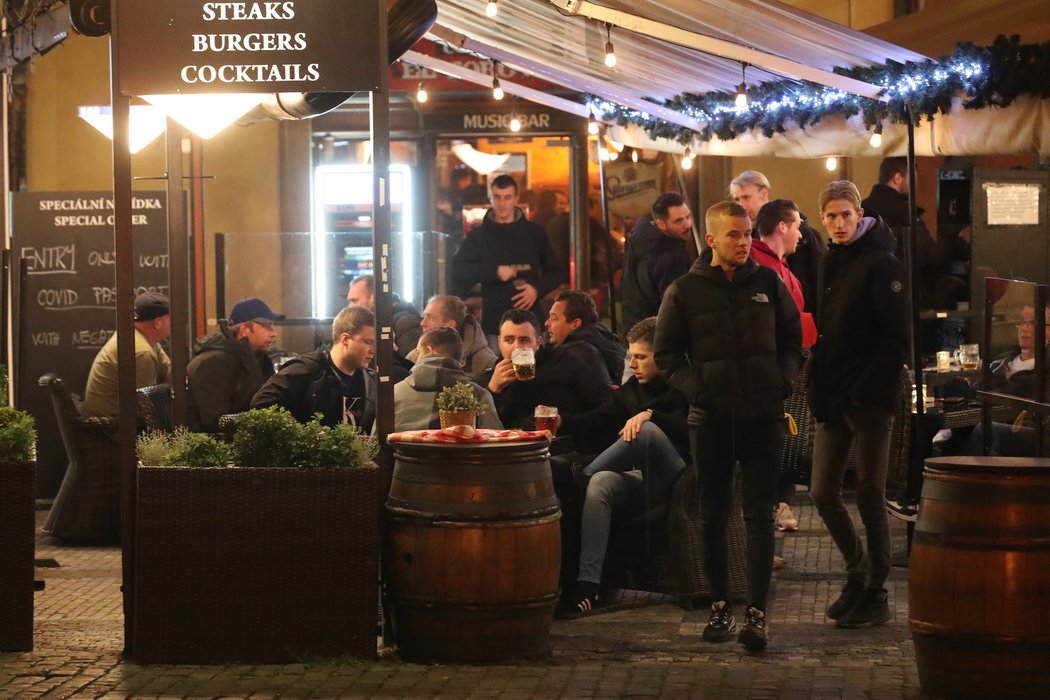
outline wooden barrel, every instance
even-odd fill
[[[552,483],[546,440],[522,442],[473,444],[395,443],[395,466],[386,508],[389,518],[388,581],[393,602],[395,633],[400,654],[405,660],[424,662],[492,661],[547,653],[554,608],[557,604],[560,560],[559,507]]]
[[[1009,698],[1050,697],[1050,459],[991,457],[942,457],[927,459],[918,521],[915,530],[909,569],[909,619],[922,691],[931,695]]]

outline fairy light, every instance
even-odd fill
[[[417,89],[416,98],[419,103],[425,103],[428,99],[428,93],[421,80],[418,84]]]
[[[606,23],[607,37],[607,41],[605,45],[605,57],[604,62],[607,67],[612,68],[617,65],[617,59],[611,39],[611,23]]]

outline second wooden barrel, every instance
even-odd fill
[[[559,505],[553,489],[546,440],[522,442],[469,444],[395,443],[395,467],[386,507],[390,522],[389,578],[394,607],[396,637],[400,654],[405,660],[423,662],[489,661],[536,655],[548,652],[550,627],[557,602],[560,559]]]
[[[909,621],[923,693],[936,696],[998,698],[1050,697],[1050,459],[995,457],[941,457],[926,460],[925,477],[909,566]]]

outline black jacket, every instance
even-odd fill
[[[254,351],[246,339],[234,340],[223,329],[199,340],[197,352],[187,367],[187,412],[188,426],[192,431],[219,432],[218,420],[221,415],[247,411],[253,397],[266,380],[275,373],[267,353]]]
[[[815,315],[819,293],[818,273],[820,263],[827,251],[826,237],[809,224],[803,215],[800,230],[802,236],[795,252],[787,257],[787,263],[789,268],[799,281],[802,288],[805,304],[802,310]]]
[[[468,234],[453,259],[453,278],[457,287],[464,288],[480,283],[482,290],[482,328],[487,335],[498,334],[499,320],[503,313],[513,307],[512,298],[520,291],[514,286],[515,279],[500,281],[497,275],[498,265],[509,265],[517,268],[517,278],[532,284],[539,294],[533,310],[542,298],[566,280],[565,270],[549,242],[543,228],[525,219],[524,215],[519,209],[514,222],[503,224],[493,222],[491,211],[486,214],[482,223]]]
[[[689,439],[686,419],[689,409],[688,402],[661,378],[642,384],[632,377],[618,389],[612,392],[611,398],[595,409],[580,414],[564,416],[560,432],[573,436],[577,451],[599,453],[614,443],[619,437],[619,433],[628,419],[649,407],[653,410],[651,422],[661,429],[687,463],[691,462]]]
[[[307,422],[316,413],[322,413],[321,423],[330,427],[344,422],[344,395],[343,384],[327,351],[317,350],[293,358],[285,363],[278,372],[265,383],[252,399],[251,408],[263,408],[275,405],[283,406],[300,422]],[[358,427],[361,433],[368,435],[375,420],[376,376],[374,370],[364,369],[364,396],[345,396],[349,400],[365,401],[361,423]]]
[[[392,322],[395,343],[401,356],[405,356],[415,349],[422,334],[421,322],[422,318],[418,312],[411,304],[400,299],[397,295],[393,295]]]
[[[670,385],[683,394],[695,409],[691,416],[698,421],[725,418],[730,414],[743,419],[777,418],[783,415],[783,401],[791,392],[793,379],[798,372],[801,354],[801,330],[799,310],[777,273],[750,259],[736,270],[731,281],[720,267],[711,266],[712,253],[708,248],[693,265],[689,273],[675,281],[667,290],[658,316],[655,340],[655,359]]]
[[[623,375],[626,356],[626,349],[617,336],[601,322],[595,322],[582,327],[570,333],[565,339],[565,343],[576,342],[585,342],[595,347],[602,356],[612,384],[619,385]]]
[[[684,242],[665,234],[649,218],[643,218],[636,224],[626,243],[624,268],[622,280],[622,312],[624,334],[641,319],[656,315],[665,291],[672,282],[689,271],[690,261]]]
[[[575,342],[554,346],[543,346],[536,352],[536,379],[512,382],[493,398],[501,421],[505,428],[534,429],[534,410],[537,405],[556,406],[562,418],[596,408],[611,397],[612,391],[604,364],[598,351],[588,343]],[[488,386],[493,370],[488,370],[478,382],[483,386]]]
[[[866,216],[859,223],[858,231],[867,230],[861,237],[848,244],[832,244],[821,268],[821,294],[816,322],[820,335],[811,352],[808,379],[808,398],[813,415],[819,420],[827,420],[838,415],[851,404],[880,407],[890,411],[895,409],[902,389],[901,376],[909,345],[903,266],[893,254],[894,236],[881,218]]]

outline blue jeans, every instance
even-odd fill
[[[864,578],[868,586],[882,588],[891,569],[889,524],[885,501],[885,485],[887,473],[892,414],[882,408],[850,406],[835,420],[815,423],[814,451],[810,495],[826,527],[843,557],[848,575],[856,579]],[[867,543],[867,555],[844,503],[843,496],[843,479],[849,452],[855,441],[857,458],[856,493],[858,511],[865,528]]]
[[[710,582],[713,599],[729,601],[727,527],[733,499],[733,479],[735,464],[740,463],[742,479],[742,502],[747,542],[747,572],[748,604],[765,611],[771,577],[775,543],[774,532],[774,508],[777,502],[784,423],[782,418],[740,420],[730,414],[691,428],[691,439],[700,482],[700,514],[705,568]]]
[[[648,421],[643,425],[635,439],[628,443],[622,437],[595,458],[581,473],[589,477],[582,516],[581,531],[581,550],[578,580],[599,583],[607,548],[611,518],[614,511],[626,511],[646,508],[666,502],[670,497],[671,488],[686,464],[660,428]]]

